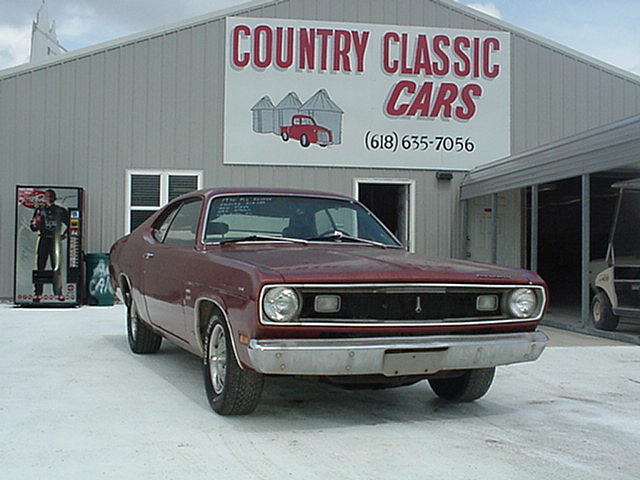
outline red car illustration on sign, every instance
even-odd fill
[[[288,126],[282,126],[280,129],[281,138],[286,142],[291,138],[299,140],[301,146],[307,148],[311,143],[315,143],[322,147],[325,147],[333,143],[332,134],[328,129],[317,125],[315,121],[312,117],[305,115],[294,115],[292,118],[292,125]]]

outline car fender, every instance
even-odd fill
[[[617,296],[615,291],[614,284],[614,271],[613,267],[609,267],[598,274],[595,279],[595,284],[596,290],[600,290],[604,292],[608,297],[610,301],[613,308],[617,308],[618,304]]]
[[[242,357],[239,356],[238,348],[236,338],[236,332],[234,327],[229,320],[228,314],[222,299],[216,295],[207,295],[198,297],[195,303],[193,323],[194,333],[197,347],[202,358],[204,355],[204,340],[201,335],[199,326],[200,314],[200,306],[203,301],[208,301],[214,304],[220,311],[231,335],[231,342],[236,359],[240,360]],[[245,368],[242,361],[239,361],[240,366],[243,370]]]

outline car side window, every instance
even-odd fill
[[[195,244],[196,240],[196,235],[202,204],[202,200],[186,201],[179,209],[175,215],[168,229],[164,238],[164,243],[178,245],[187,245],[191,246]]]
[[[181,205],[182,204],[177,204],[169,209],[169,213],[164,215],[164,220],[154,229],[153,234],[154,238],[159,242],[163,242],[168,229],[172,222]]]

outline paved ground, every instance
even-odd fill
[[[63,310],[31,310],[0,307],[0,479],[78,479],[91,478],[130,479],[428,479],[636,479],[640,470],[640,347],[548,329],[553,344],[537,363],[499,368],[495,383],[486,397],[471,405],[450,405],[436,398],[425,383],[399,389],[374,392],[349,392],[321,384],[284,379],[269,381],[259,410],[249,417],[225,418],[212,414],[204,397],[198,359],[167,344],[154,356],[135,356],[129,353],[124,334],[122,307]]]

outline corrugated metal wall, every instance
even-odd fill
[[[457,190],[463,174],[456,173],[452,182],[437,181],[433,172],[401,170],[238,166],[222,165],[224,86],[224,20],[213,19],[203,23],[149,36],[73,59],[0,78],[0,234],[0,297],[10,296],[12,290],[14,197],[15,184],[49,184],[85,186],[88,192],[87,251],[105,251],[124,231],[126,168],[203,169],[205,186],[289,186],[352,194],[354,177],[398,177],[415,179],[418,208],[416,219],[416,251],[445,257],[457,251]],[[640,85],[513,33],[512,38],[512,148],[515,153],[640,112]],[[236,13],[242,16],[269,17],[495,30],[493,25],[438,1],[418,0],[288,0]]]

